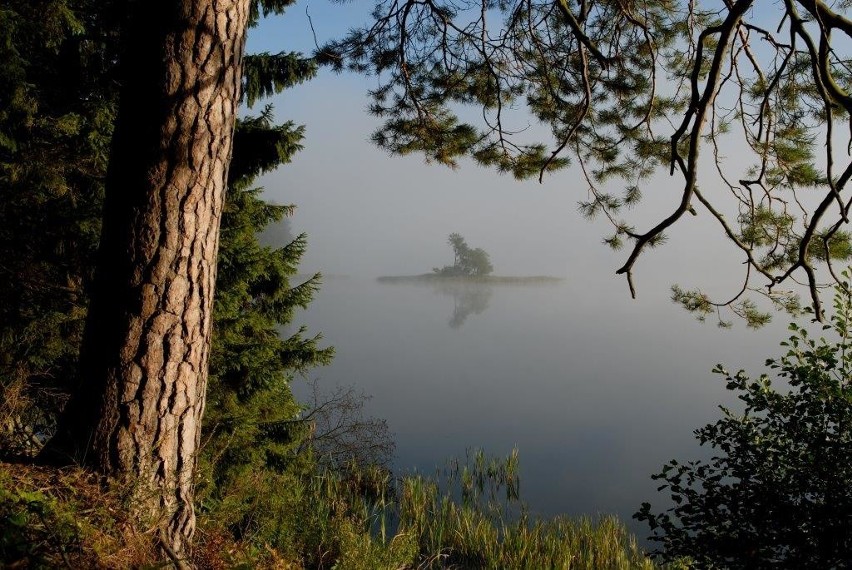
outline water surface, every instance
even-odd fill
[[[642,501],[663,502],[649,476],[670,458],[686,459],[701,454],[690,431],[718,416],[717,403],[731,401],[720,379],[708,372],[717,361],[759,372],[765,357],[777,354],[784,322],[757,333],[740,329],[726,332],[696,322],[673,306],[629,301],[624,295],[605,296],[599,302],[589,302],[588,285],[577,280],[531,286],[442,284],[383,284],[372,278],[328,278],[320,294],[301,320],[337,348],[333,365],[310,373],[324,386],[353,385],[372,396],[367,413],[387,419],[397,445],[394,466],[398,471],[431,472],[451,456],[462,457],[467,448],[480,447],[493,454],[505,454],[518,447],[521,460],[521,493],[534,513],[544,515],[613,513],[622,517],[641,538],[648,530],[629,519]]]

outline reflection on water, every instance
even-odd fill
[[[470,315],[480,315],[488,309],[494,291],[490,285],[477,283],[445,282],[438,281],[433,284],[433,291],[439,295],[452,297],[454,305],[452,314],[448,321],[449,328],[456,329],[461,327]]]
[[[558,286],[562,285],[562,279],[548,276],[526,277],[493,277],[486,281],[469,280],[455,277],[447,278],[436,278],[430,274],[422,276],[379,277],[377,282],[384,286],[390,285],[408,287],[430,288],[437,296],[452,297],[453,301],[453,311],[447,322],[451,329],[460,329],[470,315],[481,315],[489,308],[494,291],[494,287],[500,287],[510,289],[519,287],[529,289]]]
[[[533,515],[614,513],[642,537],[648,530],[630,517],[646,499],[658,506],[657,483],[649,478],[669,459],[693,457],[698,451],[691,430],[718,417],[717,403],[730,404],[723,384],[709,372],[717,362],[759,373],[766,357],[777,354],[777,341],[787,336],[783,319],[757,334],[741,329],[725,332],[695,323],[692,316],[675,309],[663,291],[658,302],[632,302],[613,278],[614,284],[583,281],[580,276],[555,285],[539,285],[409,282],[392,285],[370,279],[326,279],[317,299],[294,325],[304,324],[337,350],[333,364],[310,373],[326,391],[349,385],[372,396],[363,413],[385,419],[396,443],[395,471],[429,473],[452,457],[463,457],[467,448],[481,448],[493,455],[505,455],[518,447],[521,459],[521,494]],[[305,383],[295,382],[294,389],[304,402],[311,398]]]

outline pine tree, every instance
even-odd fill
[[[53,429],[63,401],[79,389],[78,360],[101,221],[105,178],[120,83],[117,79],[119,20],[111,3],[59,0],[34,6],[25,2],[11,2],[0,8],[0,48],[7,63],[0,71],[0,117],[0,186],[5,194],[0,213],[0,272],[4,273],[0,285],[0,375],[6,437],[2,443],[3,452],[33,453]],[[286,162],[299,145],[302,130],[289,123],[274,126],[269,109],[257,117],[241,120],[235,133],[235,146],[223,216],[218,286],[213,318],[217,339],[211,349],[210,402],[206,413],[213,423],[205,438],[209,458],[228,453],[228,461],[240,466],[239,449],[255,449],[266,457],[261,463],[249,461],[253,468],[280,460],[291,436],[280,426],[290,426],[298,410],[288,386],[294,372],[328,361],[332,350],[318,348],[318,337],[306,337],[304,329],[281,339],[278,328],[288,323],[295,307],[307,305],[318,284],[318,275],[295,287],[289,282],[306,245],[304,235],[281,247],[260,247],[256,234],[267,224],[290,212],[292,208],[267,205],[252,184],[257,175]],[[244,97],[252,102],[312,76],[316,68],[311,60],[294,53],[247,55],[242,85]],[[256,23],[263,12],[281,12],[290,2],[269,1],[252,3],[249,24]],[[219,481],[231,480],[228,463],[217,461],[214,475]]]

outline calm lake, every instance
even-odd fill
[[[327,390],[337,385],[352,386],[372,396],[366,407],[367,414],[386,419],[396,442],[395,470],[430,473],[452,456],[463,457],[466,449],[477,447],[500,456],[518,447],[521,461],[521,494],[533,513],[543,515],[616,513],[643,539],[648,530],[630,519],[642,501],[666,504],[649,476],[670,458],[685,459],[702,455],[690,432],[718,415],[717,404],[732,402],[720,378],[709,372],[717,361],[758,374],[766,357],[778,355],[778,342],[786,337],[783,315],[768,330],[748,331],[739,323],[733,331],[720,331],[711,324],[700,324],[674,306],[631,301],[623,293],[588,302],[587,284],[570,281],[537,285],[474,285],[418,283],[384,284],[370,278],[327,278],[313,305],[297,319],[337,348],[334,364],[310,373]],[[293,390],[304,393],[305,382],[297,382]]]

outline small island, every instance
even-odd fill
[[[454,254],[453,264],[438,268],[434,268],[431,273],[403,276],[386,276],[378,277],[378,281],[388,283],[427,282],[452,282],[502,284],[541,284],[562,282],[563,278],[543,275],[535,276],[501,276],[492,274],[494,269],[488,253],[483,248],[471,248],[459,233],[451,233],[448,239]]]

